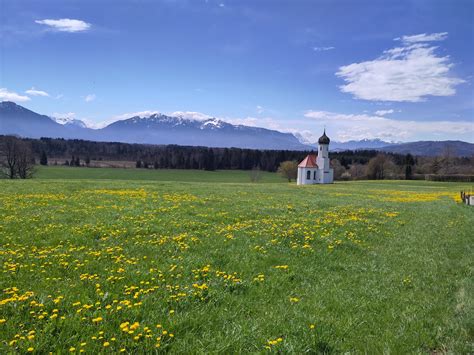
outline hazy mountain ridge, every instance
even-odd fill
[[[236,125],[214,118],[200,120],[169,116],[158,113],[151,114],[144,117],[136,116],[114,122],[101,129],[94,129],[87,127],[83,121],[72,118],[54,118],[36,113],[12,102],[0,102],[0,134],[10,134],[33,138],[47,137],[56,138],[83,139],[97,141],[111,141],[129,143],[156,144],[170,144],[192,146],[225,147],[283,150],[316,150],[318,145],[301,142],[302,136],[294,135],[264,128]],[[448,146],[451,154],[459,156],[470,156],[474,154],[474,144],[458,141],[424,141],[405,143],[396,143],[386,142],[379,139],[366,139],[358,141],[338,142],[332,141],[329,148],[333,151],[371,149],[405,154],[410,153],[416,155],[442,155]]]
[[[147,117],[141,117],[137,116],[114,122],[101,129],[90,129],[80,120],[63,119],[57,120],[48,116],[38,114],[12,102],[0,102],[0,134],[12,134],[25,137],[38,138],[42,137],[82,139],[100,141],[114,141],[128,143],[163,144],[168,144],[219,147],[229,147],[263,149],[307,150],[312,148],[301,143],[291,133],[284,133],[263,128],[235,125],[213,118],[202,120],[196,120],[179,117],[173,117],[162,114],[153,114]]]
[[[474,155],[474,144],[456,140],[452,140],[448,141],[423,141],[402,143],[380,148],[379,150],[396,153],[403,154],[409,153],[413,155],[438,156],[445,154],[449,154],[455,156],[462,156],[469,157]]]
[[[353,140],[345,142],[331,142],[331,150],[336,151],[350,150],[365,149],[373,149],[377,150],[386,147],[396,145],[401,143],[387,142],[380,139],[364,139],[362,140]]]

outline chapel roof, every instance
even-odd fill
[[[299,163],[298,167],[307,168],[315,168],[317,167],[316,158],[316,154],[309,154]]]

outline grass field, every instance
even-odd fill
[[[202,170],[158,169],[145,169],[101,168],[68,167],[60,166],[49,166],[47,167],[39,166],[35,177],[41,179],[100,179],[123,180],[141,180],[164,181],[212,182],[221,182],[246,183],[250,182],[250,172],[241,170],[206,171]],[[261,177],[260,183],[283,183],[286,181],[277,174],[260,171]]]
[[[303,352],[337,353],[346,352],[375,353],[472,353],[474,324],[473,247],[474,209],[457,202],[458,191],[469,186],[460,184],[390,181],[384,182],[351,182],[320,186],[299,187],[285,183],[250,184],[220,182],[245,181],[245,173],[215,172],[144,171],[138,180],[99,180],[101,172],[93,169],[50,170],[40,170],[40,179],[25,181],[0,181],[0,258],[3,268],[0,283],[0,353],[31,352],[141,353],[154,351],[178,353]],[[114,179],[125,178],[129,172],[114,172]],[[70,173],[75,179],[52,179]],[[267,174],[263,181],[280,180]]]

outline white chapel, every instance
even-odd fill
[[[305,159],[298,164],[297,185],[318,184],[328,184],[333,183],[333,170],[330,166],[329,152],[328,151],[330,140],[327,136],[325,131],[318,141],[318,154],[308,154]]]

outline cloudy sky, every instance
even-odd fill
[[[351,139],[378,138],[389,141],[435,140],[456,139],[474,142],[474,1],[450,0],[343,1],[267,0],[214,0],[98,1],[80,0],[56,1],[0,0],[0,100],[10,100],[43,114],[81,119],[94,127],[139,112],[175,113],[194,118],[217,117],[230,122],[264,127],[299,133],[310,141],[319,136],[324,126],[333,140],[346,141]]]

